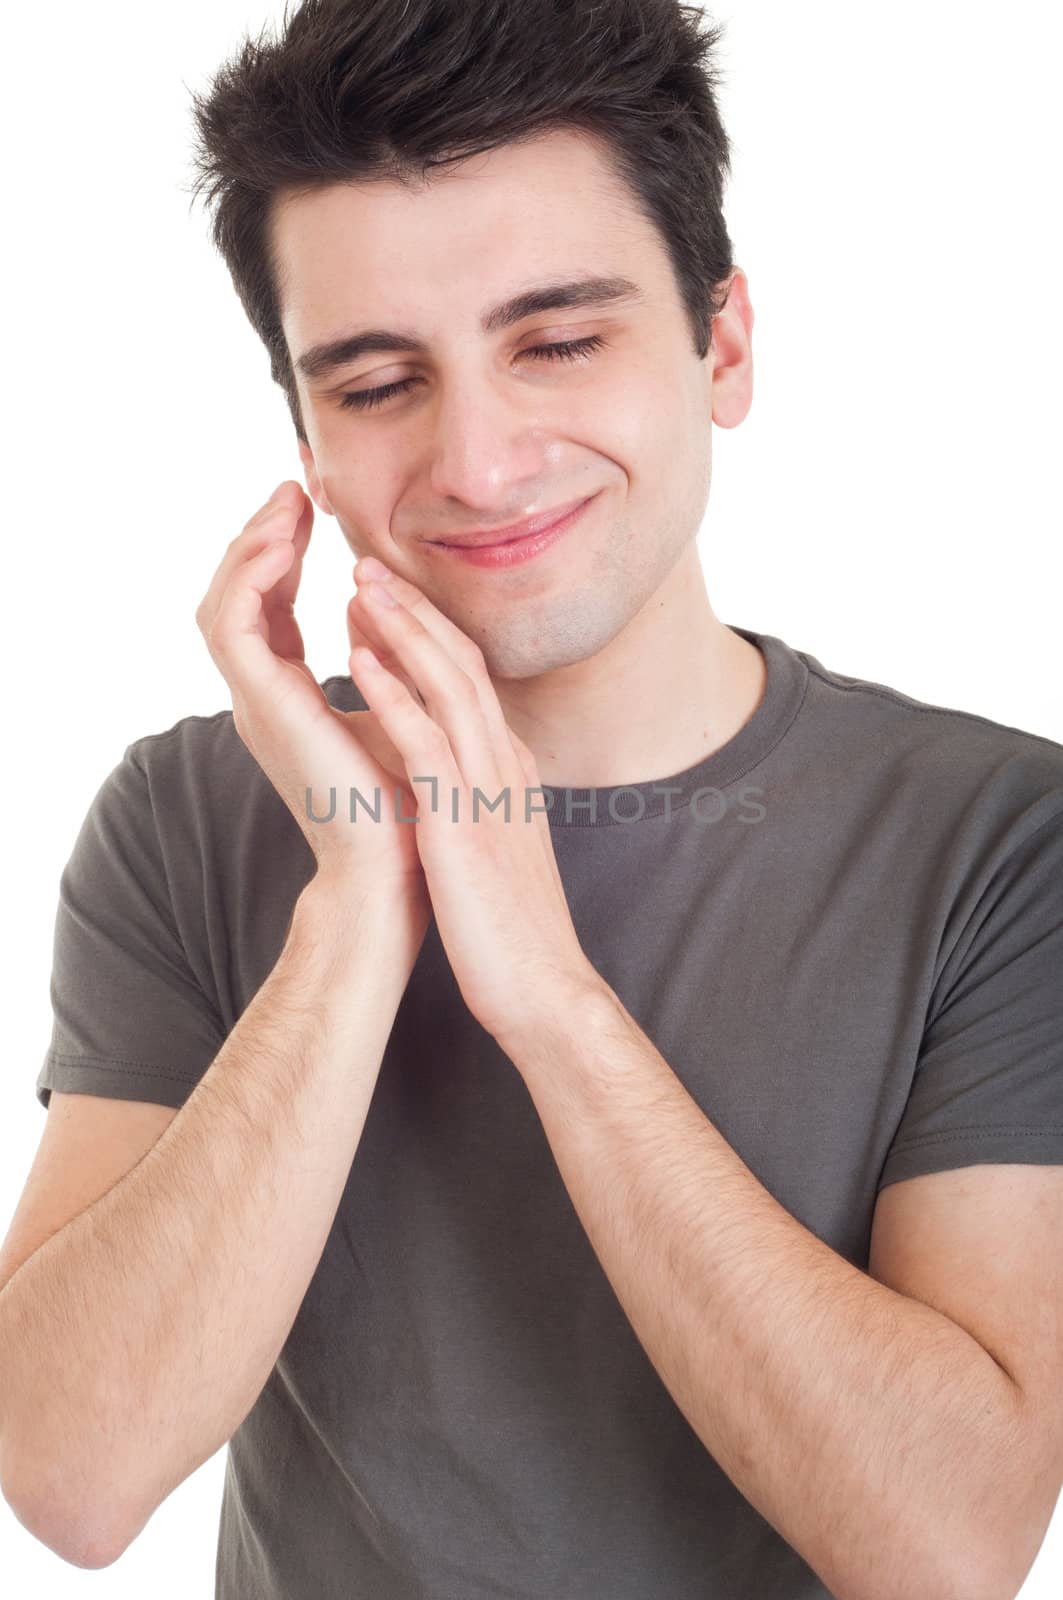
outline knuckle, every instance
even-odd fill
[[[401,665],[396,653],[378,642],[363,635],[359,635],[359,642],[364,644],[371,649],[381,664],[391,671],[396,673],[401,672]]]
[[[464,715],[470,714],[480,703],[475,684],[465,673],[461,673],[444,688],[442,696],[445,705],[456,710]]]
[[[226,653],[227,637],[226,632],[222,624],[222,618],[219,613],[210,620],[205,631],[205,636],[208,648],[216,660],[223,659]]]
[[[426,732],[425,739],[428,754],[437,760],[442,760],[449,752],[449,741],[445,732],[438,724],[433,724],[430,730]]]
[[[239,560],[248,543],[249,532],[252,531],[250,523],[230,540],[228,545],[219,570],[224,571],[230,570]]]
[[[287,520],[292,518],[295,509],[288,500],[282,499],[278,501],[270,501],[261,507],[245,525],[245,531],[249,529],[258,529],[278,519]]]
[[[242,541],[246,541],[247,535],[258,530],[274,510],[278,509],[276,504],[267,503],[261,506],[247,519],[240,532],[234,539],[231,547],[240,545]]]
[[[231,566],[251,559],[257,552],[257,546],[262,540],[264,529],[268,527],[270,518],[259,513],[256,518],[252,518],[230,542],[226,556],[226,562]]]
[[[462,646],[462,666],[467,673],[474,676],[486,676],[486,662],[484,654],[481,648],[474,640],[469,639]]]

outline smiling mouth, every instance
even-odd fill
[[[585,497],[560,506],[520,523],[480,534],[457,535],[447,540],[433,540],[428,542],[448,548],[469,549],[499,547],[547,531],[584,504],[589,497]]]
[[[562,509],[550,514],[553,520],[548,520],[546,516],[535,520],[540,524],[534,532],[518,532],[516,536],[500,541],[497,532],[489,536],[496,542],[458,543],[426,542],[426,549],[436,549],[452,561],[481,569],[502,572],[513,570],[537,559],[566,539],[603,492],[599,491],[576,502],[567,510]]]

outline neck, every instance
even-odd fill
[[[759,650],[717,619],[710,604],[695,543],[691,542],[674,568],[638,614],[603,650],[586,660],[528,679],[493,679],[507,721],[535,755],[542,783],[557,788],[597,788],[657,780],[684,771],[721,748],[748,722],[763,696],[767,668]]]

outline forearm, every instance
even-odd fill
[[[698,1436],[737,1488],[796,1550],[840,1600],[970,1600],[993,1573],[987,1557],[1012,1502],[1005,1475],[1022,1430],[1017,1390],[986,1350],[950,1319],[872,1279],[812,1234],[773,1198],[709,1121],[650,1042],[608,990],[589,1005],[555,1007],[556,1022],[503,1045],[526,1081],[578,1216],[647,1355]],[[970,1582],[956,1578],[969,1561]]]
[[[120,1551],[170,1492],[226,1442],[249,1411],[280,1353],[326,1242],[360,1137],[384,1049],[416,952],[370,904],[350,916],[313,881],[297,903],[281,955],[215,1059],[155,1146],[121,1181],[39,1248],[0,1293],[0,1371],[4,1375],[4,1446],[40,1538],[54,1528],[68,1548]]]

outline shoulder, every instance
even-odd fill
[[[175,768],[184,760],[206,761],[209,757],[221,765],[226,776],[248,764],[258,767],[236,729],[233,710],[229,707],[212,713],[189,713],[164,729],[142,734],[131,742],[124,754],[124,759],[130,759],[147,774]],[[365,709],[366,703],[349,676],[335,675],[317,681],[330,705],[343,710]]]
[[[852,765],[861,783],[871,788],[879,815],[906,813],[908,826],[944,827],[953,843],[972,843],[976,837],[993,854],[1006,854],[1054,818],[1063,815],[1063,742],[976,712],[919,698],[890,685],[825,668],[814,656],[801,653],[810,672],[806,708],[822,760]]]
[[[189,713],[165,728],[140,735],[126,747],[118,771],[143,781],[145,798],[159,825],[165,828],[208,818],[224,823],[227,818],[247,820],[250,815],[272,812],[278,818],[289,818],[286,806],[237,731],[232,706],[208,714]],[[318,681],[329,704],[340,710],[365,709],[365,701],[348,675],[336,675]]]

